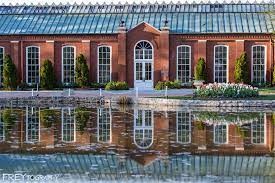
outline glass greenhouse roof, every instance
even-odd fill
[[[23,34],[102,34],[117,33],[117,29],[122,20],[128,30],[134,27],[141,22],[146,22],[159,29],[164,26],[166,21],[171,33],[182,33],[186,34],[199,33],[269,33],[274,31],[275,22],[274,21],[274,15],[267,13],[275,10],[275,3],[267,3],[263,4],[157,4],[105,5],[48,5],[26,6],[22,5],[10,6],[0,6],[0,35]]]

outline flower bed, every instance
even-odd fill
[[[194,93],[194,97],[201,98],[241,98],[256,97],[259,95],[258,88],[243,84],[237,84],[219,83],[212,83],[214,84],[209,84],[203,85],[197,88]]]

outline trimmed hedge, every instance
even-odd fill
[[[174,81],[162,81],[164,82],[160,81],[158,82],[155,87],[156,90],[164,90],[166,87],[167,85],[168,89],[177,89],[181,88],[181,84],[180,81],[176,80]]]
[[[129,88],[127,83],[125,82],[116,81],[112,81],[108,83],[107,83],[105,87],[105,90],[128,90]]]

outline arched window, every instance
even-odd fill
[[[177,142],[185,144],[191,143],[191,118],[190,113],[186,112],[177,112],[177,116],[176,120],[177,124]]]
[[[62,122],[62,141],[65,142],[75,142],[76,140],[76,125],[74,109],[68,108],[62,108],[62,112],[61,116]]]
[[[135,59],[149,60],[153,59],[153,50],[152,46],[149,42],[145,41],[141,41],[138,43],[137,44],[135,48]]]
[[[228,141],[228,126],[226,125],[214,125],[214,143],[217,144],[226,144]]]
[[[98,48],[98,83],[107,83],[111,81],[111,47],[107,46],[101,46],[99,47]]]
[[[177,80],[181,81],[183,83],[187,83],[190,81],[191,77],[191,47],[186,45],[182,45],[177,47]]]
[[[224,83],[228,82],[228,46],[220,45],[218,45],[214,47],[214,81],[218,83]]]
[[[111,121],[111,113],[110,109],[100,108],[99,107],[97,114],[97,138],[98,142],[104,142],[111,143],[112,139],[111,132],[112,128]]]
[[[26,83],[30,85],[36,84],[40,82],[39,68],[40,62],[40,48],[36,46],[30,46],[26,48]]]
[[[40,113],[39,108],[30,107],[26,107],[26,142],[29,143],[36,143],[40,141],[40,116],[39,118]]]
[[[3,81],[3,72],[4,58],[4,53],[5,55],[4,51],[4,47],[0,47],[0,85],[2,85]]]
[[[145,149],[149,148],[153,143],[153,114],[151,110],[137,110],[139,111],[135,111],[134,132],[134,142],[138,148]]]
[[[71,46],[64,46],[62,49],[62,81],[63,83],[68,85],[69,84],[73,84],[75,81],[75,57],[76,59],[75,47]]]
[[[265,58],[266,60],[265,51],[265,46],[255,45],[257,46],[252,46],[252,81],[254,83],[264,83],[265,81]]]
[[[265,117],[262,113],[257,120],[253,121],[251,124],[251,140],[253,144],[264,144],[266,143],[266,139],[265,137],[266,131],[265,127],[266,125],[265,121]]]

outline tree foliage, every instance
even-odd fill
[[[40,84],[42,88],[47,89],[53,89],[55,85],[55,83],[56,79],[55,81],[54,69],[51,61],[47,59],[47,61],[46,59],[41,67],[40,72]]]
[[[237,58],[235,66],[234,77],[236,83],[247,83],[245,84],[249,83],[249,67],[247,59],[247,55],[244,51],[239,58]]]
[[[197,63],[195,68],[195,72],[194,74],[195,80],[204,80],[205,82],[206,78],[206,64],[204,58],[199,58],[198,62]]]
[[[88,86],[88,77],[89,73],[88,66],[86,60],[86,59],[83,54],[80,54],[76,59],[76,67],[75,69],[76,83],[79,87],[83,87]]]
[[[3,86],[5,89],[9,89],[11,90],[16,88],[17,84],[17,76],[16,67],[14,63],[13,63],[11,58],[10,55],[5,55],[4,59],[3,72]]]

